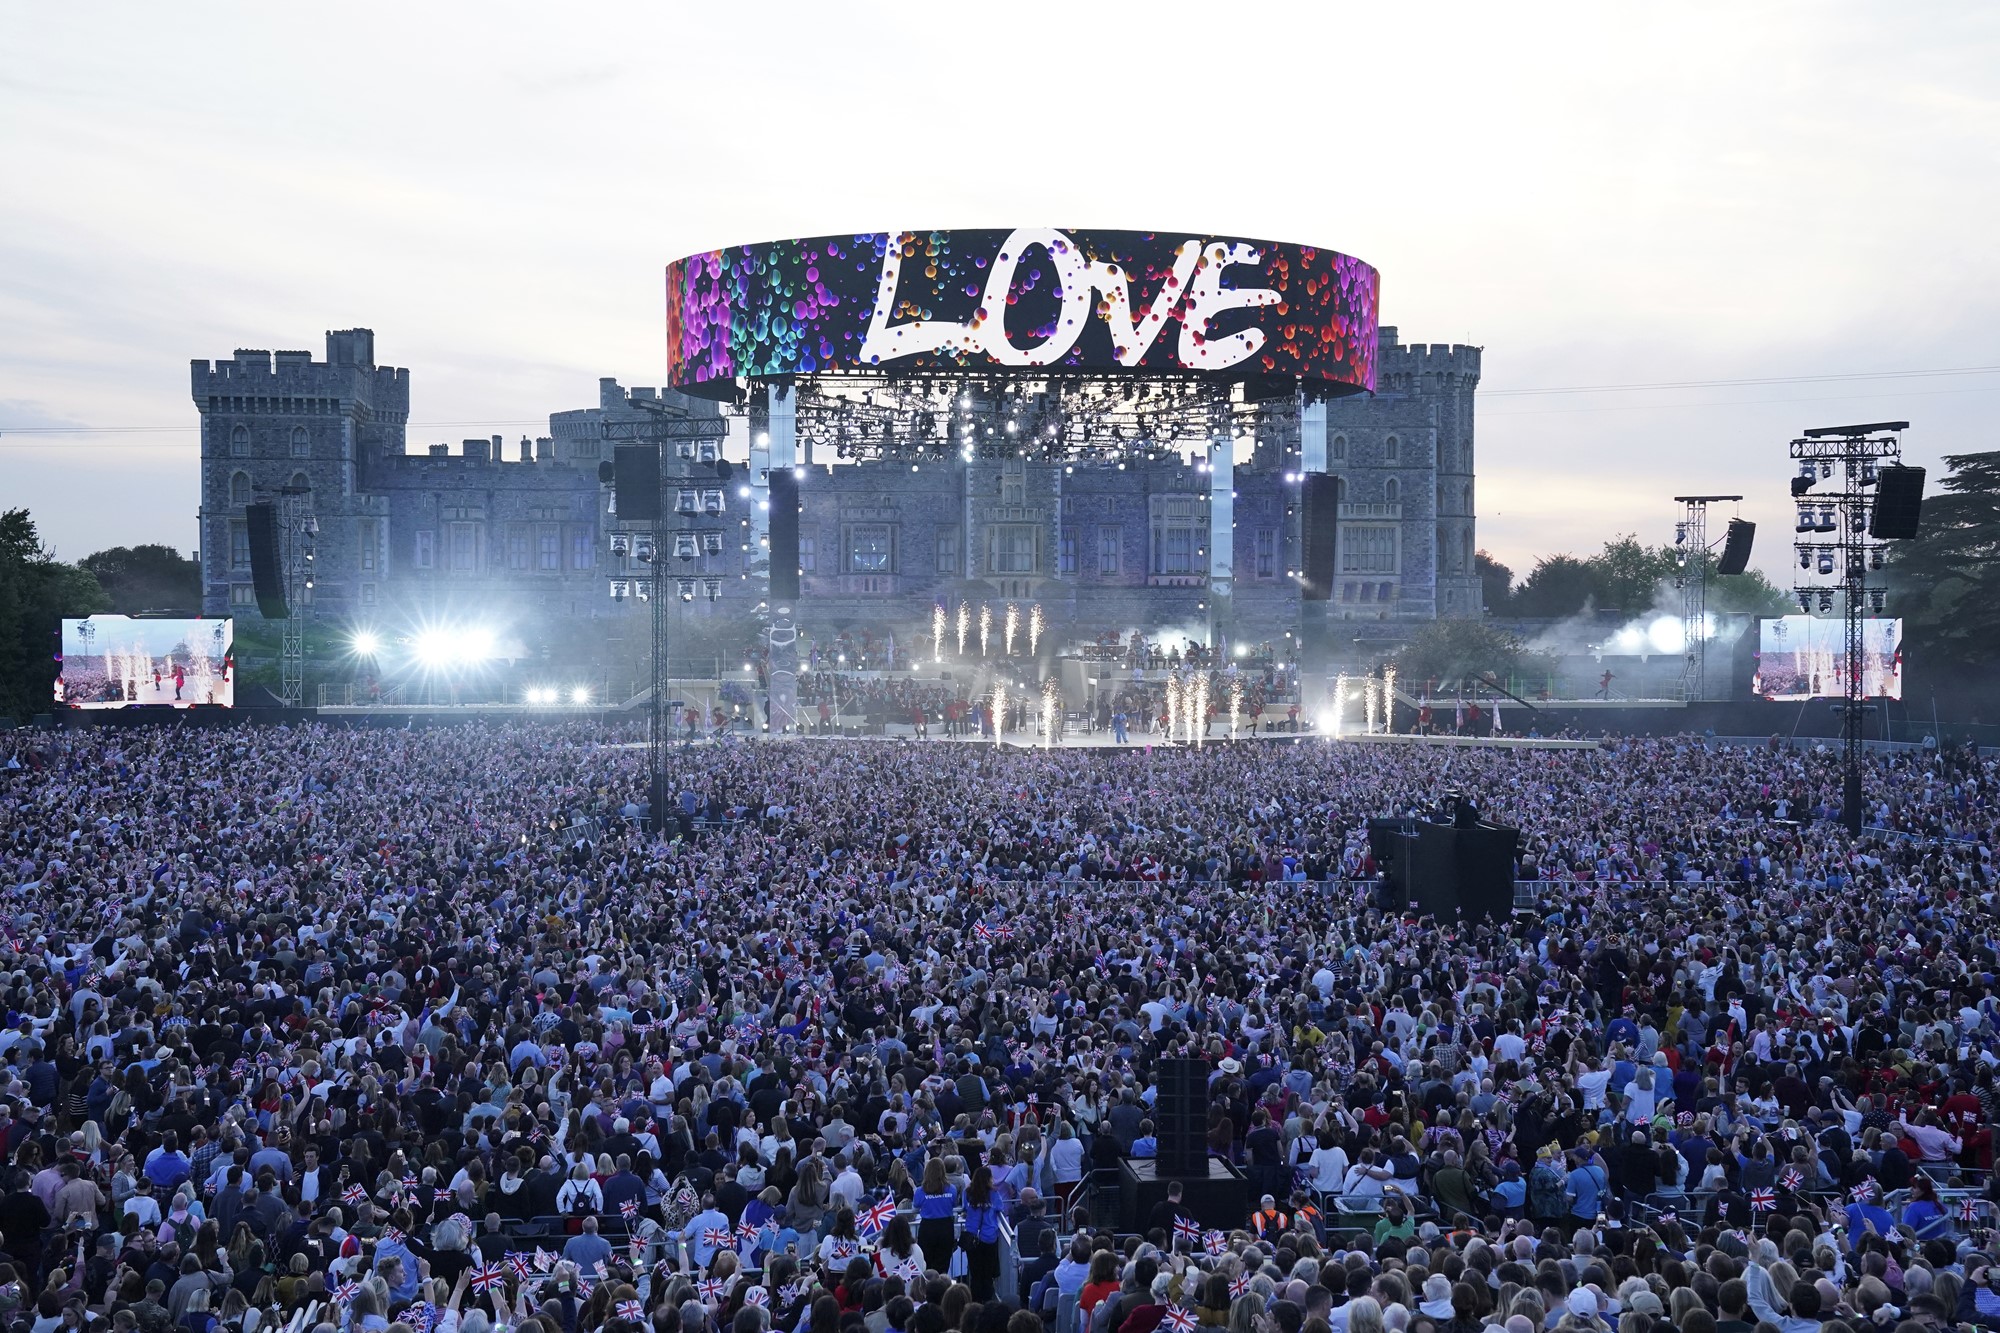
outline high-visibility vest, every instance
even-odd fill
[[[1289,1224],[1289,1220],[1283,1212],[1275,1210],[1253,1212],[1252,1221],[1257,1234],[1262,1237],[1269,1233],[1283,1232]]]

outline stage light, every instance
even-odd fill
[[[751,488],[747,485],[739,486],[739,496],[742,498],[748,498],[751,494]]]
[[[1677,545],[1685,544],[1687,537],[1687,525],[1679,522],[1676,526],[1676,532],[1675,541]]]
[[[481,662],[495,656],[494,635],[490,629],[474,628],[464,632],[457,645],[456,660],[468,664]]]
[[[454,646],[449,635],[441,630],[425,630],[417,636],[414,646],[416,658],[424,667],[435,669],[449,664],[455,657]]]
[[[1234,649],[1234,655],[1238,657],[1242,657],[1247,655],[1247,645],[1239,643]]]
[[[1812,609],[1812,597],[1810,592],[1801,592],[1797,595],[1800,606],[1802,612],[1810,613]]]
[[[1818,572],[1823,575],[1831,575],[1834,568],[1834,561],[1833,554],[1829,551],[1820,551],[1818,565]]]
[[[1823,613],[1832,611],[1833,597],[1831,591],[1822,590],[1819,595],[1819,608]]]
[[[1810,570],[1812,563],[1812,552],[1808,549],[1802,549],[1799,553],[1799,562],[1801,570]]]
[[[381,645],[379,637],[374,632],[363,630],[355,633],[350,642],[351,651],[357,656],[374,656],[380,651]]]
[[[530,687],[525,692],[525,702],[532,706],[544,704],[551,701],[552,691],[539,687]]]
[[[570,700],[573,705],[587,705],[590,701],[591,695],[589,689],[583,686],[577,686],[570,691]]]
[[[1664,654],[1682,652],[1686,646],[1686,637],[1684,628],[1678,617],[1662,616],[1653,621],[1646,629],[1646,638],[1653,651]]]

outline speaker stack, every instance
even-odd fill
[[[253,587],[260,614],[265,620],[283,620],[290,616],[279,544],[279,526],[276,508],[270,501],[247,505],[245,512]]]
[[[623,521],[652,522],[662,518],[660,450],[655,444],[620,444],[615,447],[613,466],[614,499],[618,518]]]
[[[1337,519],[1341,479],[1327,473],[1305,473],[1302,486],[1302,556],[1301,599],[1307,601],[1326,601],[1331,599],[1336,572]]]
[[[1755,523],[1740,519],[1731,519],[1727,528],[1723,549],[1719,557],[1715,572],[1722,576],[1740,575],[1745,572],[1751,552],[1755,533]]]
[[[1869,536],[1878,539],[1913,539],[1918,535],[1923,489],[1926,473],[1924,468],[1890,464],[1879,470],[1877,487],[1868,530]]]
[[[773,605],[793,605],[800,596],[799,547],[799,491],[796,475],[790,468],[773,468],[768,477],[770,594]]]
[[[1154,1112],[1158,1169],[1164,1176],[1191,1175],[1201,1170],[1206,1156],[1206,1115],[1209,1066],[1199,1059],[1168,1059],[1161,1062]]]

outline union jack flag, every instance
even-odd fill
[[[639,1202],[635,1199],[627,1199],[620,1204],[620,1210],[622,1215],[628,1222],[637,1218],[639,1211]]]
[[[618,1302],[615,1307],[615,1313],[618,1317],[633,1322],[643,1322],[644,1314],[642,1303],[636,1299],[627,1299]]]
[[[356,1206],[367,1201],[369,1196],[367,1190],[357,1183],[349,1187],[342,1193],[342,1199],[345,1203]]]
[[[453,1201],[456,1197],[456,1192],[449,1188],[436,1188],[434,1192],[434,1200],[438,1202],[446,1202]]]
[[[854,1242],[846,1240],[835,1240],[830,1247],[830,1255],[835,1261],[843,1263],[852,1258],[859,1252],[859,1246]]]
[[[1806,1183],[1804,1173],[1797,1166],[1789,1166],[1779,1175],[1778,1182],[1785,1190],[1796,1192]]]
[[[1978,1217],[1978,1200],[1970,1195],[1961,1199],[1959,1206],[1959,1214],[1961,1221],[1970,1224],[1976,1222]]]
[[[503,1289],[507,1278],[507,1270],[498,1264],[479,1268],[471,1279],[471,1287],[475,1292],[483,1293],[498,1289]]]
[[[987,941],[993,938],[994,932],[984,921],[975,923],[974,930],[975,936],[982,941]]]
[[[1201,1236],[1201,1229],[1198,1223],[1192,1219],[1176,1215],[1173,1225],[1174,1234],[1176,1239],[1186,1239],[1192,1243],[1198,1241]]]
[[[726,1280],[715,1278],[704,1278],[697,1284],[700,1297],[705,1304],[720,1305],[726,1297],[729,1285]]]
[[[551,1252],[537,1248],[534,1252],[533,1262],[535,1267],[538,1271],[545,1272],[551,1271],[556,1260],[555,1255]]]
[[[1776,1195],[1773,1189],[1760,1187],[1751,1190],[1749,1194],[1749,1204],[1752,1210],[1758,1212],[1770,1212],[1776,1209]]]
[[[768,1307],[770,1303],[770,1294],[764,1287],[752,1287],[745,1295],[745,1304]]]
[[[1227,1250],[1227,1235],[1221,1230],[1210,1230],[1203,1235],[1203,1245],[1206,1252],[1212,1256],[1218,1256]]]
[[[1229,1286],[1229,1292],[1232,1300],[1241,1297],[1249,1292],[1252,1279],[1250,1273],[1242,1273],[1231,1279]]]
[[[1864,1203],[1874,1199],[1876,1192],[1876,1181],[1871,1177],[1853,1187],[1850,1191],[1851,1199],[1859,1203]]]
[[[358,1282],[350,1280],[341,1283],[333,1292],[333,1298],[337,1304],[346,1304],[351,1302],[359,1292],[360,1286]]]
[[[1175,1333],[1193,1333],[1198,1328],[1199,1322],[1195,1315],[1184,1308],[1177,1306],[1168,1310],[1162,1322]]]
[[[416,1176],[411,1175],[400,1178],[399,1187],[414,1194],[420,1186],[420,1181]]]
[[[857,1219],[857,1227],[863,1235],[871,1237],[881,1234],[896,1212],[895,1200],[886,1198],[878,1201],[862,1213]]]
[[[402,1244],[406,1237],[398,1228],[391,1226],[385,1226],[381,1233],[381,1239],[394,1244]]]
[[[705,1228],[699,1236],[702,1244],[713,1249],[724,1249],[731,1248],[733,1243],[733,1233],[726,1228]]]
[[[529,1252],[510,1251],[505,1253],[504,1260],[520,1281],[525,1282],[530,1276],[533,1266],[533,1254]]]
[[[1677,1221],[1677,1211],[1671,1208],[1664,1208],[1658,1211],[1656,1219],[1657,1224],[1661,1226],[1670,1225]]]
[[[789,1306],[797,1302],[803,1292],[803,1285],[797,1282],[785,1284],[779,1288],[777,1295],[781,1305]]]

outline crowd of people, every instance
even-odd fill
[[[158,726],[14,733],[0,740],[0,1141],[0,1319],[11,1331],[523,1333],[1190,1333],[1733,1333],[2000,1328],[1990,1129],[1998,1115],[1993,760],[1950,749],[1873,756],[1860,839],[1840,830],[1841,770],[1824,750],[1632,738],[1589,750],[1457,750],[1320,743],[1127,751],[723,741],[674,751],[675,818],[641,819],[645,753],[625,729],[579,722],[406,729]],[[1364,820],[1427,808],[1456,791],[1523,832],[1520,868],[1537,905],[1501,921],[1429,921],[1378,906]],[[1122,1158],[1157,1155],[1159,1069],[1171,1057],[1206,1067],[1205,1148],[1249,1181],[1249,1209],[1223,1218],[1172,1197],[1138,1216],[1101,1185]]]

